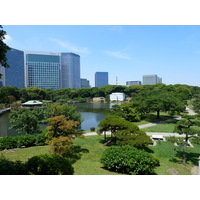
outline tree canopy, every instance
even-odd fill
[[[8,66],[6,55],[7,53],[11,48],[5,44],[4,40],[6,35],[6,31],[4,31],[2,26],[0,24],[0,65],[2,65],[4,67],[9,67],[9,64]],[[0,74],[0,78],[2,75],[3,74]]]
[[[156,87],[150,90],[144,90],[137,95],[133,100],[133,106],[142,114],[148,114],[156,111],[158,120],[160,117],[160,113],[161,111],[165,112],[169,112],[172,115],[176,113],[181,114],[179,113],[185,110],[185,108],[186,102],[181,99],[180,98],[174,91],[169,91],[165,89],[167,88],[161,87],[163,88]]]
[[[185,115],[184,114],[183,119],[179,120],[175,126],[174,132],[176,132],[182,135],[183,134],[185,134],[185,140],[183,152],[183,164],[186,164],[187,161],[186,156],[186,149],[188,142],[189,138],[194,137],[199,137],[200,135],[200,131],[198,127],[199,125],[200,127],[200,120],[195,116],[189,115]]]

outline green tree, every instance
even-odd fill
[[[12,96],[16,98],[14,99],[18,100],[20,97],[20,93],[18,88],[11,86],[5,86],[1,88],[0,89],[1,92],[5,93],[5,94],[7,97]]]
[[[130,123],[128,128],[124,129],[125,130],[120,130],[116,132],[116,144],[119,145],[129,145],[133,146],[137,148],[143,148],[148,145],[151,144],[152,144],[152,139],[151,141],[150,136],[146,135],[146,133],[138,128],[139,127],[135,125],[131,123]]]
[[[141,120],[140,114],[137,110],[137,109],[133,107],[132,103],[128,103],[119,105],[117,104],[112,106],[111,111],[110,109],[110,113],[113,115],[116,115],[125,119],[128,121],[132,122],[136,122]]]
[[[176,132],[182,135],[183,134],[185,134],[185,140],[183,148],[183,155],[182,160],[184,165],[186,165],[187,161],[186,154],[186,150],[189,138],[200,136],[200,130],[196,127],[199,126],[200,126],[200,120],[195,116],[188,115],[184,115],[183,118],[184,119],[179,120],[175,126],[174,132]]]
[[[57,104],[51,104],[47,106],[46,107],[44,113],[45,111],[45,117],[48,118],[56,116],[64,115],[65,116],[67,120],[71,120],[81,122],[81,118],[80,113],[74,105],[65,104],[61,105]]]
[[[45,90],[41,89],[42,88],[32,87],[28,87],[26,88],[20,89],[21,95],[21,97],[22,101],[35,100],[41,100],[46,99],[46,94]]]
[[[199,116],[200,114],[200,94],[198,94],[198,96],[197,94],[193,100],[192,99],[192,104],[194,109],[196,113],[198,113]]]
[[[2,26],[0,24],[0,65],[2,65],[4,67],[9,67],[8,62],[7,64],[7,59],[6,55],[7,53],[11,48],[4,43],[5,35],[6,37],[6,32],[4,31]],[[0,74],[0,78],[2,75],[3,74]]]
[[[20,109],[11,111],[10,116],[9,114],[11,124],[11,128],[17,130],[19,132],[25,131],[27,135],[28,134],[31,134],[38,133],[40,130],[38,118],[34,111],[29,109],[23,108]]]
[[[115,136],[115,134],[118,130],[122,130],[128,128],[128,125],[126,120],[118,116],[114,115],[107,115],[103,120],[102,119],[98,125],[101,128],[98,131],[98,133],[102,134],[104,131],[105,140],[106,138],[106,131],[111,131],[111,136]]]
[[[165,112],[169,112],[172,116],[173,115],[176,113],[180,114],[181,111],[182,113],[185,109],[186,102],[179,98],[175,92],[167,91],[167,90],[163,88],[161,89],[157,87],[156,89],[156,87],[149,90],[145,90],[138,94],[138,96],[134,98],[133,104],[140,113],[144,115],[154,112],[158,113],[157,114],[157,119],[161,118],[160,117],[160,113],[161,111]]]
[[[141,148],[151,143],[153,143],[152,142],[149,136],[145,135],[147,134],[141,130],[134,124],[118,116],[112,115],[107,115],[99,124],[100,129],[98,131],[99,135],[100,134],[104,133],[105,141],[106,139],[106,131],[111,131],[111,140],[108,141],[108,144],[109,143],[114,140],[115,140],[116,143],[120,145],[126,145],[124,144],[132,145],[137,147],[141,147]]]

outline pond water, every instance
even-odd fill
[[[81,117],[83,121],[81,124],[81,129],[86,130],[90,130],[91,127],[95,127],[97,130],[99,122],[109,113],[109,109],[116,103],[76,103],[74,104],[80,112],[81,113]],[[23,135],[25,133],[17,133],[17,131],[10,129],[9,130],[10,125],[9,120],[9,111],[1,116],[0,117],[0,137],[11,136],[19,135]]]

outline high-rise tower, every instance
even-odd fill
[[[96,72],[95,75],[95,87],[99,87],[103,86],[108,85],[108,72]]]

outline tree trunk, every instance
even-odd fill
[[[186,165],[186,161],[187,163],[186,158],[186,144],[184,144],[183,149],[183,154],[182,159],[183,165]]]
[[[182,161],[185,166],[187,162],[186,156],[186,152],[188,140],[189,139],[187,134],[186,133],[185,142],[183,148],[183,152]]]
[[[160,119],[160,110],[157,110],[157,119]]]

